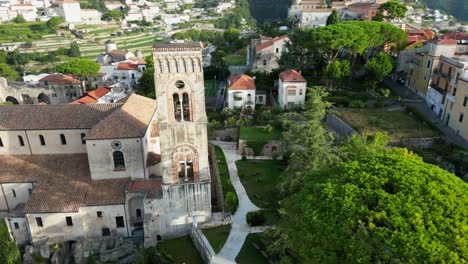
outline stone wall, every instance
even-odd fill
[[[416,148],[420,148],[425,149],[431,147],[434,143],[435,141],[439,139],[439,137],[431,137],[429,138],[414,138],[408,139],[394,140],[389,143],[390,146],[399,147],[404,147],[412,149]]]
[[[199,252],[203,259],[205,263],[210,263],[211,259],[215,254],[215,253],[212,247],[209,242],[203,234],[201,230],[198,228],[196,224],[194,224],[190,230],[189,234],[195,246]]]
[[[326,121],[327,125],[331,127],[333,129],[334,133],[337,137],[345,137],[353,135],[358,135],[358,133],[350,126],[341,119],[335,115],[333,114],[329,114],[326,119]]]

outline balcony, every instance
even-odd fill
[[[455,102],[455,96],[451,94],[447,93],[446,96],[447,100],[452,101],[450,102]]]
[[[451,80],[449,79],[451,79],[449,75],[444,73],[438,69],[436,69],[434,70],[434,74],[435,74],[449,81]]]

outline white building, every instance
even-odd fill
[[[146,246],[155,245],[159,240],[187,234],[195,219],[199,224],[211,219],[211,180],[208,157],[207,120],[205,109],[201,45],[197,43],[181,44],[156,44],[153,48],[155,63],[155,90],[158,101],[133,94],[122,103],[102,104],[32,105],[5,106],[0,108],[0,183],[2,191],[0,195],[0,210],[8,211],[6,218],[11,232],[18,243],[28,243],[48,249],[51,244],[60,243],[64,246],[78,245],[83,249],[83,257],[111,244],[120,245],[124,239],[140,236]],[[113,243],[107,243],[110,238]]]
[[[263,105],[266,104],[266,93],[263,91],[256,91],[256,87],[254,78],[244,74],[235,75],[230,78],[228,82],[228,108],[233,109],[249,109],[254,110],[256,105],[259,104]]]
[[[102,20],[101,22],[102,13],[95,9],[81,9],[81,22],[85,24],[101,24]]]
[[[282,36],[273,38],[269,37],[261,36],[260,39],[252,39],[251,44],[248,48],[247,57],[247,61],[248,65],[252,70],[257,71],[265,71],[270,72],[270,71],[279,67],[279,60],[281,57],[283,52],[287,50],[286,44],[289,40],[289,38],[286,34]]]
[[[24,17],[26,21],[35,21],[37,17],[37,9],[35,5],[29,4],[17,4],[15,5],[10,5],[9,16],[10,20],[11,20],[20,15]]]
[[[107,2],[106,0],[105,5],[108,10],[112,10],[119,9],[124,6],[121,2],[117,1],[113,2]]]
[[[284,107],[288,107],[300,105],[304,105],[307,86],[307,82],[301,74],[295,70],[291,69],[284,71],[279,74],[278,91],[278,101],[280,105]]]
[[[81,21],[81,10],[79,2],[77,2],[73,0],[63,0],[58,2],[57,1],[58,6],[56,9],[57,13],[65,22],[74,23],[80,23]]]
[[[110,80],[114,83],[118,83],[122,84],[125,88],[129,90],[133,90],[133,87],[136,85],[146,69],[146,63],[144,59],[138,59],[134,61],[130,60],[127,62],[117,63],[113,65],[102,65],[99,71],[108,75]]]
[[[143,20],[143,13],[139,11],[130,11],[132,12],[128,12],[127,16],[125,18],[126,21],[139,21]]]
[[[163,15],[162,18],[165,24],[168,25],[178,24],[191,21],[190,20],[190,16],[185,14],[184,15],[176,14],[165,14],[167,15]]]

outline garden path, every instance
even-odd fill
[[[212,142],[219,146],[224,152],[230,175],[230,178],[238,197],[239,205],[235,213],[232,218],[232,225],[230,233],[225,244],[219,253],[212,258],[211,263],[216,264],[235,263],[235,259],[239,253],[244,243],[247,235],[252,231],[246,220],[246,216],[248,212],[260,210],[260,208],[253,204],[250,200],[243,185],[242,184],[238,176],[237,169],[235,162],[240,159],[240,155],[237,155],[236,144],[232,144],[220,142]]]

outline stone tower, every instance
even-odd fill
[[[160,130],[160,143],[163,184],[180,184],[194,182],[210,181],[210,176],[208,160],[207,129],[207,120],[205,108],[204,86],[202,62],[202,48],[201,43],[179,43],[175,44],[155,44],[153,50],[155,73],[155,84],[158,114],[157,119]]]
[[[211,181],[208,157],[207,120],[205,109],[204,84],[202,62],[202,43],[168,44],[156,43],[153,48],[155,87],[157,102],[157,121],[159,128],[160,164],[162,179],[162,189],[164,198],[160,201],[156,200],[149,204],[153,213],[153,219],[146,229],[153,229],[149,233],[170,237],[187,233],[195,217],[199,223],[211,219]]]

